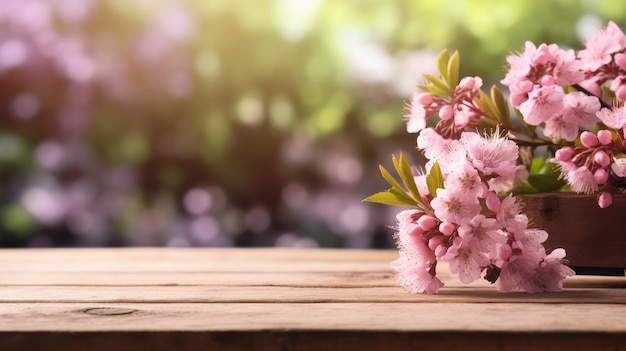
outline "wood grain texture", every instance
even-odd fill
[[[522,198],[525,205],[525,212],[530,218],[534,226],[547,230],[550,236],[544,245],[550,249],[561,247],[567,251],[567,258],[572,266],[609,268],[614,267],[622,269],[626,268],[626,236],[624,230],[626,226],[626,195],[615,195],[612,205],[604,209],[598,207],[596,195],[581,195],[569,193],[547,193],[543,194],[524,195]]]
[[[388,263],[398,256],[394,250],[272,249],[183,249],[138,248],[134,249],[66,249],[0,250],[0,350],[65,350],[72,349],[109,350],[344,350],[352,348],[360,350],[452,350],[456,349],[507,350],[543,349],[558,350],[626,350],[626,278],[578,276],[567,279],[564,292],[541,294],[500,294],[485,280],[466,286],[459,283],[443,264],[438,266],[441,278],[447,284],[437,295],[415,295],[406,293],[396,286]]]

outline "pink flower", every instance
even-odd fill
[[[451,165],[448,170],[449,174],[445,182],[445,187],[448,189],[452,189],[456,192],[461,193],[468,197],[473,197],[473,198],[481,196],[486,191],[486,187],[478,173],[478,172],[471,164],[466,161],[462,161]]]
[[[572,92],[564,96],[563,103],[563,120],[575,124],[576,127],[581,126],[592,127],[597,121],[596,113],[600,110],[600,102],[598,98],[594,96],[589,96],[581,92]]]
[[[461,224],[458,229],[459,235],[472,251],[487,253],[493,251],[498,243],[505,243],[507,239],[500,230],[502,226],[496,219],[490,218],[486,218],[484,215],[480,214]]]
[[[549,137],[556,141],[563,139],[569,141],[575,141],[578,136],[579,127],[577,123],[573,123],[566,120],[563,115],[556,115],[548,119],[545,123],[544,134]]]
[[[433,260],[432,252],[430,252],[426,244],[426,240],[423,235],[424,232],[418,223],[419,218],[424,215],[423,211],[415,209],[411,209],[407,210],[404,210],[396,215],[396,219],[398,226],[398,231],[396,235],[397,245],[399,249],[409,252],[414,256],[417,261],[422,262],[432,262]]]
[[[475,133],[464,133],[460,140],[467,151],[467,155],[468,159],[479,172],[487,176],[514,177],[516,170],[516,162],[519,154],[518,147],[514,142],[502,137],[498,135],[499,131],[497,130],[489,137],[483,137]]]
[[[570,85],[578,83],[584,79],[584,73],[581,69],[581,65],[579,60],[576,60],[576,55],[574,50],[562,50],[557,45],[553,44],[549,46],[550,50],[556,58],[556,62],[552,71],[552,74],[555,79],[555,83],[561,86]]]
[[[572,191],[577,193],[592,194],[598,190],[598,185],[595,181],[593,177],[593,173],[585,166],[581,166],[571,171],[567,172],[566,179],[570,185]]]
[[[558,114],[560,114],[563,109],[563,102],[565,94],[560,86],[550,86],[546,87],[537,87],[528,94],[528,100],[524,102],[520,105],[520,111],[522,114],[525,122],[531,125],[538,125],[543,122]]]
[[[522,206],[512,194],[510,194],[501,200],[498,210],[496,213],[496,218],[501,226],[507,230],[512,232],[516,232],[525,228],[528,222],[527,216],[522,213]]]
[[[508,261],[504,263],[500,273],[500,275],[495,284],[498,291],[507,293],[510,292],[540,292],[543,291],[535,287],[535,285],[530,283],[543,257],[538,258],[536,255],[531,255],[523,254],[521,255],[513,255]]]
[[[410,133],[417,133],[426,127],[426,111],[423,105],[419,101],[422,94],[415,92],[412,96],[410,101],[405,106],[405,110],[407,113],[403,116],[407,124],[407,131]]]
[[[582,62],[582,68],[585,70],[594,71],[598,70],[601,66],[608,64],[612,60],[611,55],[623,50],[626,46],[626,37],[619,27],[611,20],[605,28],[594,35],[586,39],[584,43],[585,49],[579,51],[578,56]]]
[[[481,207],[477,197],[469,198],[461,193],[439,188],[441,189],[437,189],[437,196],[432,200],[430,205],[434,209],[436,217],[443,221],[459,224],[463,222],[468,218],[472,218],[481,212]]]
[[[519,54],[506,56],[506,60],[509,65],[509,69],[505,77],[501,82],[502,84],[510,87],[522,81],[527,80],[531,71],[535,66],[545,64],[548,60],[549,52],[548,47],[544,45],[537,48],[534,43],[526,40],[523,52]]]
[[[431,168],[434,162],[438,162],[444,176],[447,177],[450,167],[455,167],[452,165],[466,158],[466,157],[464,148],[458,140],[453,140],[445,139],[438,134],[433,128],[427,128],[421,132],[417,139],[418,148],[423,150],[425,156],[430,160],[427,164],[427,169]]]
[[[449,261],[449,268],[451,273],[459,275],[459,279],[462,283],[467,284],[471,283],[479,279],[483,267],[486,267],[490,262],[487,258],[483,256],[478,252],[474,252],[463,244],[463,240],[457,237],[453,242],[453,245],[449,247],[443,259]]]
[[[542,244],[546,241],[548,237],[548,233],[544,230],[533,228],[524,228],[527,226],[525,224],[523,229],[515,232],[514,234],[515,240],[515,244],[521,249],[528,255],[536,255],[538,256],[537,260],[545,255],[545,250]]]
[[[561,291],[563,287],[563,280],[567,277],[575,275],[574,271],[563,263],[566,254],[564,249],[558,248],[553,250],[550,254],[546,256],[540,264],[532,280],[533,290],[540,292],[548,291],[550,292]]]
[[[396,273],[396,279],[399,285],[409,292],[416,293],[423,293],[432,294],[437,292],[440,288],[444,286],[443,282],[436,277],[433,271],[434,265],[421,263],[415,261],[403,251],[399,251],[400,257],[390,264],[392,268]]]
[[[465,158],[463,149],[457,140],[451,140],[445,139],[432,128],[427,128],[421,131],[417,139],[417,147],[423,151],[426,158],[439,161],[440,163],[448,163],[457,161],[457,160]]]
[[[626,158],[616,158],[612,161],[614,162],[611,164],[611,169],[617,177],[621,177],[622,178],[626,177]]]

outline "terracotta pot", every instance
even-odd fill
[[[575,267],[602,268],[615,268],[623,274],[626,267],[626,195],[615,196],[613,203],[610,207],[604,209],[598,208],[595,195],[580,195],[568,193],[547,193],[543,194],[525,195],[521,197],[524,204],[526,213],[531,221],[531,226],[547,230],[549,234],[549,239],[544,245],[549,250],[560,247],[565,248],[570,266]]]

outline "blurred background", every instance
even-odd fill
[[[405,151],[413,162],[418,162],[414,135],[407,135],[401,118],[403,103],[421,80],[420,72],[433,72],[437,54],[443,48],[460,51],[462,75],[481,75],[489,86],[503,77],[506,53],[521,49],[525,40],[553,43],[579,49],[581,39],[611,21],[626,25],[626,2],[619,0],[504,1],[498,0],[447,1],[369,0],[0,0],[0,247],[97,246],[285,246],[367,248],[391,247],[395,208],[360,202],[364,197],[387,188],[378,171],[379,162],[390,168],[390,154]]]

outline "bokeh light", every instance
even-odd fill
[[[378,173],[378,162],[387,166],[390,154],[415,147],[415,139],[403,131],[402,106],[421,80],[420,72],[434,72],[435,56],[444,47],[461,50],[462,69],[495,84],[502,75],[506,53],[522,46],[525,39],[577,47],[581,38],[609,20],[626,23],[625,5],[619,1],[500,1],[496,0],[400,1],[261,0],[257,1],[153,0],[0,0],[0,246],[197,246],[390,247],[394,211],[360,200],[386,186]]]

